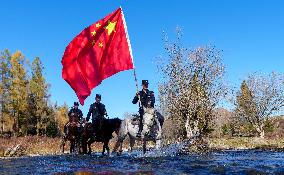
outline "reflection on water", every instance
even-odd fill
[[[20,158],[0,159],[0,174],[50,174],[65,175],[70,174],[81,175],[104,174],[112,175],[113,174],[246,174],[250,175],[259,174],[284,174],[284,152],[260,151],[250,151],[230,151],[216,152],[204,155],[193,154],[189,155],[175,156],[168,154],[164,151],[160,152],[150,152],[144,156],[142,156],[139,151],[130,155],[126,152],[121,156],[101,157],[98,155],[94,154],[90,156],[86,155],[67,155],[49,156],[27,157]]]

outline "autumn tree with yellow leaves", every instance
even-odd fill
[[[1,132],[13,130],[14,135],[41,135],[54,136],[59,135],[67,119],[67,113],[68,107],[67,105],[61,106],[53,105],[49,100],[49,88],[50,86],[46,81],[43,73],[44,67],[39,57],[36,57],[30,66],[29,61],[20,51],[18,51],[12,54],[6,49],[0,53],[0,92]]]

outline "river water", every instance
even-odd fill
[[[0,174],[54,174],[61,175],[74,174],[78,175],[103,174],[196,174],[200,175],[205,174],[245,174],[249,175],[266,174],[284,174],[284,152],[283,152],[248,150],[244,151],[228,151],[214,152],[206,154],[201,154],[178,155],[176,153],[167,151],[168,152],[156,151],[151,151],[142,156],[140,150],[131,154],[124,153],[120,156],[103,157],[98,154],[86,155],[72,155],[68,154],[64,155],[36,156],[32,157],[8,158],[0,159]]]

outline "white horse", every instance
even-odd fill
[[[122,121],[121,125],[119,130],[118,137],[116,144],[114,148],[113,153],[117,152],[118,147],[120,147],[119,153],[120,152],[121,154],[122,150],[122,145],[123,141],[128,134],[130,141],[130,151],[132,151],[132,149],[135,143],[135,140],[142,140],[143,148],[143,154],[146,153],[146,142],[149,141],[153,141],[156,145],[156,149],[159,149],[161,146],[161,134],[162,132],[160,123],[157,116],[162,117],[161,119],[163,120],[163,116],[160,113],[156,112],[154,108],[142,108],[144,109],[143,122],[143,129],[141,133],[141,138],[136,136],[138,132],[139,128],[139,122],[134,123],[133,118],[128,118]]]

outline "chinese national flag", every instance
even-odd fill
[[[91,94],[91,90],[98,85],[105,79],[121,71],[132,69],[134,68],[130,45],[128,38],[126,26],[121,7],[115,11],[93,24],[86,28],[70,42],[65,51],[61,62],[63,66],[62,73],[63,79],[68,82],[68,83],[76,93],[79,100],[82,105],[84,104],[84,100]]]

